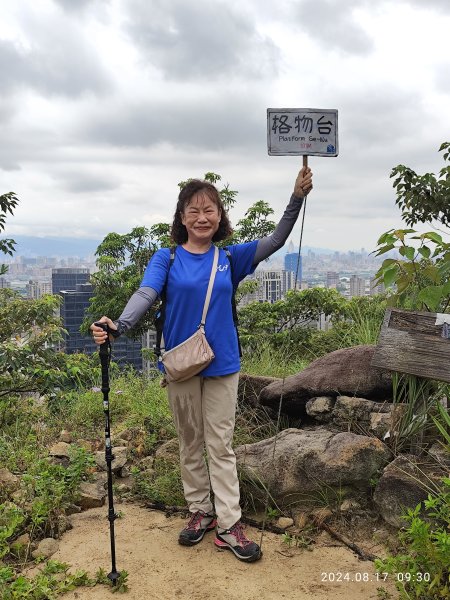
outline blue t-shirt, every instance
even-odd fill
[[[256,267],[253,263],[257,245],[257,240],[248,243],[232,245],[228,247],[233,265],[233,281],[231,281],[231,273],[230,262],[223,249],[219,249],[218,265],[205,325],[206,337],[216,357],[209,366],[200,373],[201,376],[217,376],[231,374],[240,370],[240,362],[236,328],[233,321],[231,297],[234,289],[245,276],[254,272]],[[194,333],[200,323],[214,256],[214,244],[207,252],[203,254],[193,254],[180,246],[176,247],[175,258],[168,275],[166,313],[163,331],[166,351],[183,342]],[[170,259],[170,248],[163,248],[154,253],[146,269],[140,287],[151,287],[160,295],[166,280]]]

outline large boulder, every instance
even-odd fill
[[[405,527],[406,523],[403,517],[407,509],[415,508],[420,503],[427,498],[430,490],[439,490],[441,478],[448,473],[439,463],[427,462],[413,455],[405,454],[398,456],[389,464],[385,468],[375,490],[373,499],[378,511],[386,522],[398,528]]]
[[[319,396],[360,396],[368,399],[382,400],[392,395],[392,382],[390,373],[381,369],[370,366],[376,346],[366,345],[341,349],[333,352],[312,362],[309,366],[299,373],[274,382],[262,389],[259,398],[261,404],[277,409],[282,397],[282,411],[294,417],[303,417],[306,413],[306,404],[309,399]]]
[[[261,482],[267,487],[274,498],[283,501],[287,496],[291,498],[296,497],[301,501],[301,497],[325,489],[340,488],[345,485],[360,491],[369,488],[369,481],[390,459],[390,453],[383,443],[376,438],[345,432],[334,433],[325,429],[303,430],[291,428],[283,431],[275,437],[253,444],[239,446],[236,450],[237,461],[241,472],[254,483]]]

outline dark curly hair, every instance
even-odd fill
[[[219,193],[215,186],[207,181],[196,179],[192,179],[182,188],[179,194],[178,199],[170,234],[172,242],[179,245],[185,243],[188,239],[187,229],[183,224],[181,220],[181,215],[196,193],[203,192],[215,203],[221,213],[221,217],[218,230],[214,235],[212,239],[213,242],[225,240],[232,235],[233,231],[230,222]]]

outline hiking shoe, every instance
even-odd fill
[[[206,532],[211,531],[215,528],[217,523],[214,515],[207,514],[201,511],[196,511],[191,517],[187,526],[180,532],[178,540],[181,545],[191,546],[200,542],[203,538]]]
[[[214,541],[216,546],[222,549],[230,549],[240,561],[253,562],[261,558],[262,554],[261,550],[258,544],[246,538],[244,532],[242,523],[239,521],[229,529],[223,530],[218,528],[216,531],[216,537]]]

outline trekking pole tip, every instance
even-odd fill
[[[111,581],[113,586],[115,586],[116,585],[118,580],[120,577],[121,573],[115,570],[113,571],[111,571],[107,576],[110,581]]]

